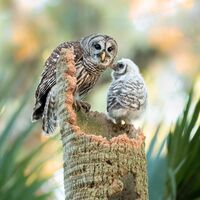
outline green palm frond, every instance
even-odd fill
[[[160,124],[152,140],[147,153],[148,168],[149,180],[149,195],[151,200],[162,200],[160,199],[173,200],[177,199],[180,200],[193,200],[200,199],[200,161],[199,157],[200,149],[200,126],[198,121],[199,117],[200,109],[200,98],[197,102],[193,110],[193,93],[191,92],[187,103],[183,113],[177,120],[173,128],[172,127],[166,137],[161,143],[160,147],[156,155],[152,156],[153,151],[158,140],[158,135],[160,131]],[[166,154],[162,155],[161,153],[166,146],[167,150]]]
[[[166,189],[166,199],[188,199],[192,200],[193,199],[200,198],[200,161],[199,157],[200,149],[200,124],[199,126],[198,121],[200,110],[200,98],[197,102],[193,111],[190,116],[192,98],[192,94],[191,92],[187,105],[183,114],[183,116],[179,117],[176,124],[174,128],[170,133],[168,137],[168,141],[167,148],[168,152],[167,155],[168,167],[167,165],[168,171],[168,175]]]
[[[158,135],[160,131],[161,125],[161,123],[160,123],[157,128],[153,138],[152,139],[147,152],[148,173],[149,191],[149,198],[153,200],[161,200],[163,195],[165,178],[166,176],[166,158],[160,154],[162,153],[164,149],[164,145],[166,144],[166,139],[163,140],[156,154],[157,155],[153,155],[153,151],[155,150],[155,146],[158,141]]]
[[[45,143],[44,143],[35,149],[30,151],[26,152],[24,147],[24,143],[28,137],[34,130],[34,125],[30,123],[23,131],[14,136],[11,133],[14,131],[11,131],[17,122],[19,115],[25,106],[28,99],[29,94],[25,95],[20,104],[12,114],[5,127],[0,133],[0,189],[0,199],[3,200],[38,200],[47,200],[53,194],[49,190],[54,188],[48,188],[44,191],[42,190],[47,180],[51,177],[39,177],[36,173],[43,169],[45,163],[45,159],[41,159],[40,153],[47,144],[54,139],[50,139]],[[34,160],[40,160],[37,162]],[[40,159],[37,158],[40,157]]]

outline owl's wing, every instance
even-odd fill
[[[147,95],[146,88],[143,81],[139,79],[135,79],[137,80],[130,80],[124,81],[122,80],[116,81],[112,83],[110,88],[109,89],[107,100],[107,111],[111,110],[109,109],[114,109],[125,108],[135,110],[139,110],[142,105],[146,103]]]
[[[79,41],[74,41],[76,42],[65,42],[61,44],[55,49],[53,51],[50,56],[46,61],[44,70],[41,76],[41,79],[38,86],[36,90],[35,96],[36,100],[34,109],[33,110],[32,120],[37,120],[42,117],[44,110],[45,105],[48,94],[51,89],[56,83],[56,64],[60,56],[61,49],[64,48],[68,48],[73,47],[74,49],[75,58],[75,63],[82,59],[82,52]]]

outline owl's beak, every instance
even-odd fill
[[[114,72],[117,68],[117,63],[114,63],[111,67],[112,70],[113,68]]]
[[[103,62],[105,60],[106,54],[104,50],[103,53],[101,55],[101,61]]]

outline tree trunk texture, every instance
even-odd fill
[[[60,58],[57,65],[56,73],[58,94],[57,98],[58,113],[59,123],[63,147],[64,171],[64,177],[65,199],[68,200],[133,200],[137,199],[144,200],[148,200],[147,170],[146,168],[145,145],[145,138],[143,134],[140,130],[136,130],[132,125],[127,125],[121,126],[113,124],[110,120],[108,120],[105,114],[94,112],[84,113],[80,112],[76,115],[72,107],[73,104],[74,90],[76,86],[76,71],[74,59],[73,49],[62,49]]]

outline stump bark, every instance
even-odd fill
[[[140,130],[136,130],[132,125],[119,126],[114,124],[108,120],[105,114],[96,112],[80,113],[76,114],[72,107],[74,94],[74,90],[76,86],[76,71],[74,59],[73,49],[62,49],[60,58],[57,64],[57,68],[56,73],[58,94],[57,99],[58,114],[60,130],[63,147],[64,173],[65,200],[133,200],[137,199],[144,200],[148,200],[147,174],[145,151],[145,138],[143,134]]]

